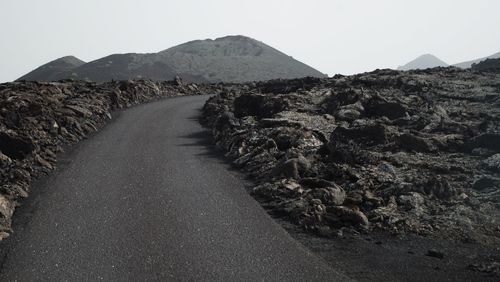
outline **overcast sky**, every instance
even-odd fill
[[[142,52],[156,52],[190,40],[222,37],[226,35],[245,35],[264,42],[329,75],[338,73],[349,74],[373,70],[377,68],[394,68],[407,62],[424,53],[432,53],[448,63],[454,63],[486,56],[500,51],[500,1],[496,0],[337,0],[258,0],[246,1],[224,0],[203,1],[185,0],[180,1],[158,0],[0,0],[0,82],[11,81],[47,62],[66,55],[73,55],[85,61],[90,61],[113,53]]]

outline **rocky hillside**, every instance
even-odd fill
[[[239,82],[252,81],[260,81],[281,78],[297,78],[309,76],[316,77],[324,77],[325,75],[310,67],[271,47],[263,43],[247,37],[241,36],[229,36],[213,40],[202,40],[190,42],[169,49],[159,53],[162,61],[171,66],[179,73],[190,73],[202,76],[209,81]]]
[[[213,94],[218,92],[218,86],[199,86],[188,84],[184,84],[180,81],[163,82],[159,83],[147,80],[133,81],[112,82],[101,84],[82,82],[55,82],[51,83],[29,82],[19,82],[0,84],[0,240],[8,235],[10,229],[11,217],[19,199],[28,196],[32,180],[53,170],[57,164],[57,157],[67,146],[78,142],[99,129],[113,117],[113,111],[140,103],[148,102],[159,98],[182,95]]]
[[[79,67],[85,64],[85,62],[73,56],[67,56],[55,60],[41,66],[20,78],[18,80],[44,81],[54,81],[70,77],[72,69]]]
[[[145,78],[157,81],[171,80],[178,76],[188,81],[201,83],[206,81],[203,77],[186,73],[181,73],[177,72],[170,66],[161,61],[155,60],[155,56],[151,54],[119,54],[111,55],[95,61],[90,62],[79,67],[71,70],[71,74],[67,77],[77,80],[82,79],[89,81],[94,81],[101,82],[113,80],[125,80],[130,78],[137,79],[141,79]]]
[[[500,73],[500,58],[496,59],[487,59],[478,63],[473,64],[472,67],[473,70],[481,71],[498,72]]]
[[[19,79],[26,80],[51,81],[64,78],[95,81],[100,82],[114,80],[141,79],[145,78],[158,81],[169,80],[179,76],[185,81],[196,82],[240,82],[265,80],[282,78],[317,77],[326,77],[322,73],[259,41],[243,36],[229,36],[212,40],[200,40],[189,42],[154,54],[115,54],[84,64],[68,65],[64,68],[53,68],[54,62],[61,62],[64,58],[55,61],[43,66]]]
[[[339,76],[329,79],[301,79],[286,81],[274,81],[234,87],[210,99],[205,105],[203,122],[212,129],[216,143],[225,150],[235,165],[253,177],[256,183],[252,193],[275,215],[285,217],[310,230],[326,236],[333,235],[345,228],[353,228],[360,231],[384,230],[397,234],[412,233],[474,241],[500,247],[500,75],[453,68],[435,68],[436,69],[404,72],[385,70],[351,76]]]
[[[430,54],[425,54],[413,60],[402,66],[398,67],[398,70],[407,70],[424,69],[438,67],[445,67],[449,65],[435,56]]]

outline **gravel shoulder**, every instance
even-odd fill
[[[277,219],[288,232],[299,242],[316,254],[324,259],[334,268],[359,281],[499,281],[496,273],[500,256],[500,250],[476,243],[467,243],[437,238],[428,238],[412,234],[402,237],[398,237],[385,232],[378,232],[370,234],[346,234],[342,237],[332,238],[320,237],[305,231],[288,221]],[[428,251],[433,251],[444,256],[430,256]]]

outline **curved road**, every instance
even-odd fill
[[[215,156],[207,143],[207,134],[197,122],[197,116],[207,96],[168,99],[135,107],[124,112],[102,131],[80,145],[65,159],[61,160],[64,165],[51,176],[35,185],[33,194],[15,216],[14,234],[0,245],[0,281],[169,281],[173,280],[210,281],[262,280],[269,281],[344,281],[349,280],[332,269],[294,240],[247,194],[240,176]]]

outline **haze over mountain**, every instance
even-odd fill
[[[267,80],[281,78],[296,78],[309,76],[318,77],[325,77],[326,75],[259,41],[245,36],[227,36],[222,38],[191,41],[157,53],[145,54],[115,54],[87,63],[81,61],[73,57],[66,57],[58,59],[40,67],[17,80],[35,80],[48,81],[69,78],[95,81],[122,80],[136,78],[149,78],[155,80],[168,80],[178,76],[188,81],[197,82],[239,82]]]
[[[431,54],[424,54],[426,55],[422,55],[415,59],[402,66],[398,66],[398,70],[405,70],[420,69],[424,69],[442,66],[443,67],[445,67],[449,65],[435,56]]]
[[[421,56],[410,62],[402,66],[398,67],[398,70],[405,70],[422,69],[438,67],[442,66],[443,67],[449,66],[448,64],[435,56],[430,54],[426,54]],[[484,61],[488,59],[496,59],[500,58],[500,52],[499,52],[492,55],[485,57],[455,64],[451,65],[453,66],[465,69],[466,68],[471,68],[473,64],[476,64]]]

